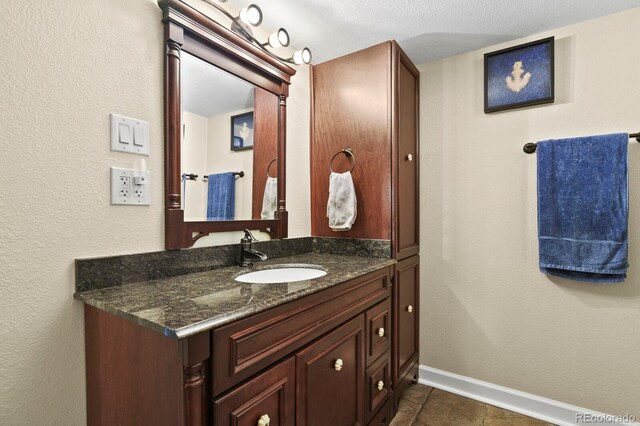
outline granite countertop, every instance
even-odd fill
[[[376,258],[314,253],[277,258],[258,263],[252,268],[242,268],[235,266],[114,287],[76,293],[74,297],[97,308],[124,318],[173,338],[181,339],[200,332],[215,328],[335,285],[394,264],[395,260],[387,258]],[[325,276],[311,280],[288,283],[266,284],[248,284],[235,281],[235,277],[248,272],[291,264],[303,264],[316,266],[328,272]]]

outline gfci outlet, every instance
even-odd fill
[[[139,171],[135,170],[113,167],[111,169],[111,205],[150,205],[150,186],[150,171]]]

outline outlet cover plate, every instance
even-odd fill
[[[150,155],[149,127],[149,123],[145,121],[111,113],[110,115],[111,125],[111,150],[143,155]]]
[[[111,205],[150,205],[150,171],[140,171],[115,167],[111,167]]]

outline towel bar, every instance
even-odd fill
[[[240,178],[244,177],[245,174],[244,171],[239,171],[241,172],[233,172],[233,175],[236,177],[240,177]],[[205,182],[208,181],[208,175],[204,175],[203,178],[203,179]],[[196,177],[198,176],[196,175],[195,175]]]
[[[189,173],[183,173],[182,175],[182,179],[183,181],[188,180],[195,180],[199,177],[198,176],[197,174]]]
[[[530,154],[535,153],[535,152],[537,148],[537,144],[535,143],[526,143],[523,148],[523,151],[528,154]],[[635,138],[639,143],[640,141],[640,132],[632,134],[628,134],[630,139]]]
[[[338,155],[342,153],[344,153],[347,157],[351,157],[353,159],[353,163],[352,167],[349,171],[349,172],[353,172],[354,168],[355,170],[356,162],[355,156],[353,153],[351,148],[347,146],[347,148],[341,150],[336,153],[332,158],[330,162],[330,171],[334,173],[336,173],[335,172],[332,167],[333,162]]]

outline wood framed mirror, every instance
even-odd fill
[[[182,0],[159,0],[165,31],[165,249],[189,248],[200,238],[212,233],[255,229],[269,233],[272,238],[287,238],[287,227],[285,158],[286,152],[286,105],[291,77],[297,72]],[[206,154],[196,150],[196,146],[206,147]],[[265,191],[271,198],[266,200]]]

